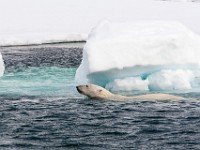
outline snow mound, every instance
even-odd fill
[[[178,70],[162,70],[155,73],[150,74],[147,79],[143,79],[140,77],[129,77],[121,79],[116,79],[106,84],[105,88],[112,91],[131,91],[135,90],[144,91],[149,91],[147,90],[154,91],[161,91],[165,90],[169,91],[174,90],[190,90],[195,86],[193,82],[195,78],[195,74],[192,71],[188,70],[176,69]]]
[[[149,81],[149,89],[154,90],[190,90],[192,87],[192,81],[193,81],[195,76],[193,72],[189,70],[179,70],[179,69],[174,71],[172,70],[163,70],[154,74],[150,75],[147,80]]]
[[[144,91],[149,90],[148,85],[149,85],[149,81],[147,80],[143,80],[139,77],[126,77],[128,78],[120,79],[115,79],[115,80],[110,82],[107,84],[106,84],[105,88],[111,91],[125,91],[140,90]]]
[[[188,70],[198,70],[200,62],[200,36],[194,33],[181,24],[176,22],[154,21],[147,22],[147,21],[131,23],[110,23],[105,21],[103,22],[93,29],[89,35],[88,39],[83,51],[83,60],[76,73],[75,79],[78,84],[93,83],[109,88],[107,89],[134,90],[144,90],[151,89],[149,90],[188,89],[192,88],[190,83],[182,82],[177,83],[181,85],[175,86],[176,82],[174,80],[183,74],[187,77],[187,81],[190,82],[191,77],[187,75]],[[168,82],[163,77],[165,72],[161,70],[172,70],[173,73],[169,74],[170,85],[165,84],[161,85],[157,83],[157,79],[162,80],[162,82]],[[186,88],[181,88],[182,84]],[[180,81],[185,79],[179,78]],[[147,81],[138,81],[143,80],[149,80]],[[182,69],[182,72],[179,70]]]

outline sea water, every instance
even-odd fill
[[[76,84],[74,80],[75,72],[81,61],[83,44],[67,44],[63,45],[52,45],[19,47],[8,47],[0,48],[5,62],[6,70],[4,75],[0,80],[0,149],[6,150],[15,149],[19,150],[34,149],[36,150],[41,149],[103,149],[200,149],[199,141],[200,137],[200,94],[196,93],[183,93],[178,95],[193,98],[180,101],[126,101],[122,102],[110,101],[90,100],[78,93],[75,88]],[[130,92],[122,94],[132,94]]]

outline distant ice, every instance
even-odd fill
[[[197,34],[191,31],[183,25],[177,22],[155,21],[140,21],[142,22],[126,23],[117,23],[103,22],[93,29],[89,35],[83,53],[83,59],[81,64],[76,73],[75,78],[78,84],[93,83],[103,86],[111,90],[186,90],[193,89],[193,78],[198,79],[199,77],[196,71],[199,70],[200,60],[200,36]]]
[[[0,40],[0,46],[10,46],[25,45],[42,44],[52,43],[69,42],[77,42],[86,41],[87,37],[87,35],[85,34],[68,34],[58,33],[54,34],[50,33],[45,33],[41,31],[41,33],[36,33],[38,34],[32,33],[28,34],[10,35],[8,35],[4,36],[4,38]]]

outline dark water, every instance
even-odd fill
[[[43,149],[81,149],[85,150],[96,149],[142,149],[146,150],[175,149],[200,149],[200,99],[199,101],[200,94],[196,93],[183,94],[187,97],[193,97],[193,100],[175,101],[131,101],[119,102],[90,100],[78,94],[75,88],[74,77],[76,69],[80,62],[82,54],[82,46],[78,45],[55,45],[53,46],[27,47],[9,48],[0,48],[6,64],[6,72],[4,77],[0,79],[0,149],[5,150],[23,150],[32,149],[36,150]]]

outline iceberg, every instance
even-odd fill
[[[1,53],[0,54],[0,77],[3,76],[5,68],[3,60]]]
[[[76,72],[75,81],[79,84],[93,83],[105,87],[110,90],[116,91],[120,90],[124,91],[137,90],[189,90],[198,87],[199,79],[200,49],[200,36],[190,30],[180,23],[167,21],[144,21],[129,23],[112,23],[105,21],[94,27],[88,37],[88,39],[83,51],[83,57],[82,62]]]

